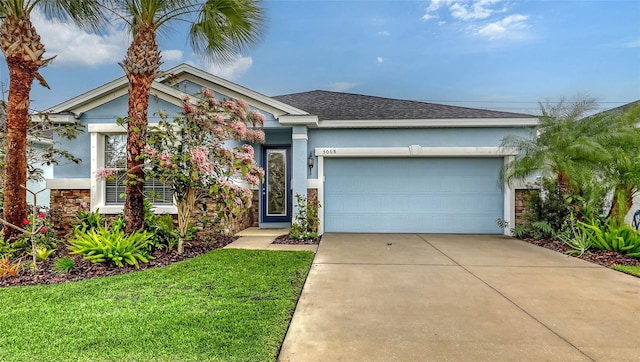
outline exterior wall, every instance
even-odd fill
[[[407,147],[411,145],[419,145],[423,147],[499,147],[504,137],[510,135],[529,136],[531,128],[517,127],[511,128],[444,128],[404,129],[309,129],[308,149],[312,152],[318,147]],[[313,167],[312,174],[309,178],[317,178],[317,167]]]
[[[529,195],[533,192],[540,192],[536,189],[515,189],[515,226],[523,225],[525,222],[525,217],[527,212],[526,201]]]
[[[67,189],[61,190],[55,189],[51,191],[50,205],[52,212],[52,217],[53,227],[57,230],[59,235],[64,235],[68,233],[76,222],[77,221],[76,216],[79,212],[85,212],[89,211],[90,199],[90,189]]]
[[[128,106],[128,96],[122,96],[97,107],[82,114],[80,120],[84,131],[72,140],[58,140],[60,144],[59,148],[64,149],[82,160],[80,164],[68,163],[55,166],[53,178],[90,178],[91,166],[90,134],[87,130],[87,124],[97,124],[101,123],[116,124],[117,118],[126,117]],[[179,107],[162,100],[161,101],[151,96],[148,115],[149,123],[157,123],[160,119],[158,114],[161,110],[171,117],[179,112]]]
[[[90,189],[67,189],[65,190],[51,190],[51,207],[53,214],[52,220],[53,224],[60,236],[65,235],[70,231],[77,220],[76,215],[80,212],[89,212],[90,193]],[[258,227],[258,200],[259,194],[258,190],[253,190],[252,207],[246,212],[233,218],[226,227],[221,227],[222,230],[227,230],[230,234],[234,234],[247,228],[253,226]],[[220,229],[213,229],[199,220],[196,221],[195,227],[199,229],[198,234],[201,237],[207,237],[214,236]],[[109,220],[117,216],[118,214],[103,215],[104,220]],[[197,210],[196,220],[202,217],[208,215]],[[175,219],[178,215],[173,215]]]

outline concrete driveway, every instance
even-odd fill
[[[503,236],[410,234],[324,234],[280,354],[280,361],[587,361],[638,361],[640,357],[640,279]]]

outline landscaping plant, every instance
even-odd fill
[[[141,157],[145,159],[147,167],[147,177],[158,179],[173,192],[178,211],[178,253],[182,253],[190,225],[195,217],[195,209],[199,206],[211,214],[215,222],[221,223],[246,210],[251,205],[252,191],[248,186],[258,186],[265,172],[255,164],[253,147],[248,144],[237,145],[243,142],[264,142],[264,133],[261,129],[265,118],[259,111],[250,111],[247,103],[243,100],[217,100],[212,91],[205,89],[195,98],[186,97],[183,101],[183,113],[171,121],[163,114],[158,125],[149,129],[148,143]],[[228,146],[234,142],[235,147]]]
[[[587,222],[578,222],[578,225],[589,238],[594,247],[603,250],[608,250],[622,253],[632,257],[640,258],[640,234],[630,226],[624,223],[619,223],[617,220],[610,218],[605,221],[595,218]]]
[[[290,228],[289,237],[296,240],[307,239],[317,240],[319,236],[317,232],[318,231],[319,223],[318,210],[321,205],[315,196],[308,199],[302,195],[298,194],[295,195],[297,212],[295,219]]]
[[[98,228],[85,231],[78,230],[69,242],[68,248],[72,254],[81,254],[85,259],[95,263],[110,261],[114,262],[118,267],[122,267],[126,263],[139,269],[139,262],[147,262],[152,257],[148,255],[149,244],[152,234],[144,231],[137,231],[130,235],[125,234],[123,226],[110,228],[99,226]]]

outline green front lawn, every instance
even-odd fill
[[[0,361],[245,361],[275,361],[313,258],[312,252],[287,252],[220,249],[192,259],[165,267],[111,277],[45,286],[0,288],[0,321]]]
[[[620,271],[639,277],[640,277],[640,266],[634,266],[618,265],[614,265],[610,268]]]

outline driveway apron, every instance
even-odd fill
[[[640,279],[504,236],[490,235],[380,234],[324,234],[279,356],[280,361],[623,361],[637,361],[640,357]]]

